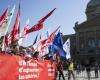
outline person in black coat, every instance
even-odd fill
[[[94,68],[95,74],[95,78],[98,78],[98,63],[96,61]]]
[[[90,80],[91,73],[90,75],[91,68],[90,63],[88,63],[85,65],[87,74],[88,80]]]

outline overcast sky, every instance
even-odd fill
[[[38,34],[40,34],[44,35],[47,31],[48,29],[50,34],[53,30],[55,30],[60,24],[61,26],[60,31],[65,35],[69,34],[73,34],[75,33],[73,28],[76,21],[80,21],[78,22],[81,23],[85,21],[86,19],[85,11],[86,9],[87,3],[91,0],[20,0],[21,9],[21,30],[22,30],[27,19],[31,20],[30,21],[29,27],[30,25],[30,27],[37,23],[37,21],[38,21],[50,11],[55,8],[57,8],[53,14],[46,20],[44,25],[45,27],[41,30],[37,32],[33,33],[31,33],[28,37],[24,42],[25,42],[25,45],[30,45],[34,41],[34,37]],[[9,32],[10,32],[14,23],[17,12],[18,6],[18,2],[19,0],[0,0],[0,17],[2,13],[5,10],[9,4],[10,6],[9,11],[11,10],[15,3],[16,7],[15,12],[13,18],[13,19],[9,28]]]

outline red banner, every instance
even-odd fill
[[[56,65],[54,61],[47,60],[43,60],[39,61],[38,59],[38,61],[36,60],[30,59],[26,61],[25,59],[19,56],[13,55],[4,54],[0,53],[0,80],[55,80],[55,71]]]

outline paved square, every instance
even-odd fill
[[[87,76],[86,71],[81,72],[78,74],[75,70],[74,74],[75,72],[76,80],[88,80]],[[91,76],[90,80],[100,80],[100,70],[98,74],[99,78],[95,78],[94,71],[91,71]],[[65,79],[65,80],[69,80],[68,79],[67,71],[64,71]],[[57,80],[60,80],[58,78],[57,76]],[[63,80],[62,77],[61,80]],[[72,78],[71,80],[73,80]],[[58,74],[58,76],[59,76],[59,75]]]

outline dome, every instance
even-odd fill
[[[100,0],[90,0],[88,4],[87,5],[86,11],[87,19],[88,20],[94,18],[96,16],[100,16]]]
[[[100,5],[100,0],[92,0],[88,3],[87,7],[92,7]]]

